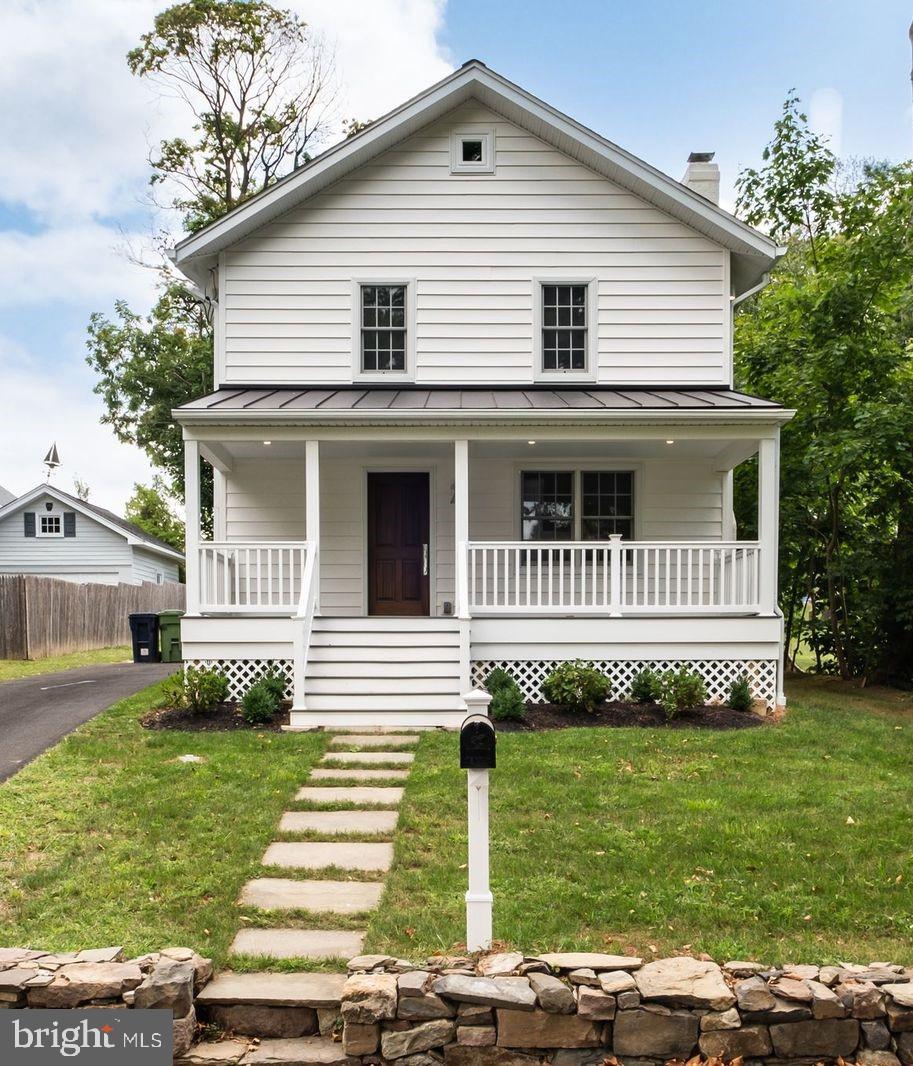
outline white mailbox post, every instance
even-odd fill
[[[468,846],[468,890],[465,895],[466,907],[466,941],[468,951],[474,952],[490,948],[492,941],[492,917],[493,899],[489,883],[489,770],[495,767],[495,731],[487,712],[492,696],[484,690],[477,689],[463,696],[469,712],[461,727],[460,740],[460,764],[467,772]]]

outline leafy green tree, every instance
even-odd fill
[[[736,320],[735,349],[738,385],[798,409],[796,417],[783,431],[781,461],[781,597],[790,645],[810,644],[820,666],[832,660],[842,677],[886,675],[892,640],[910,640],[913,611],[913,573],[897,574],[897,561],[911,555],[913,378],[908,326],[913,265],[913,165],[866,165],[851,188],[836,190],[837,162],[809,129],[792,95],[765,154],[765,168],[741,175],[739,209],[744,217],[787,242],[787,252],[767,288],[744,305]],[[738,496],[742,528],[749,528],[752,520],[743,473]],[[913,655],[905,668],[913,674]]]
[[[193,120],[192,136],[166,139],[151,159],[153,187],[168,192],[168,206],[182,212],[185,227],[194,232],[261,191],[288,170],[306,160],[308,147],[323,133],[333,105],[332,64],[324,48],[297,16],[260,0],[188,0],[164,10],[128,57],[130,70],[184,101]],[[213,349],[211,303],[163,265],[160,271],[160,295],[149,316],[138,315],[124,301],[116,302],[114,316],[92,314],[88,330],[88,362],[100,376],[95,388],[107,409],[102,421],[110,424],[119,440],[138,445],[169,478],[176,492],[183,496],[183,450],[180,430],[172,422],[170,410],[213,389]],[[203,528],[210,524],[211,469],[202,464]]]
[[[125,518],[137,525],[147,533],[158,538],[178,550],[184,551],[184,524],[176,515],[174,509],[178,502],[171,493],[167,484],[161,475],[154,475],[151,486],[135,483],[133,494],[127,502],[125,508]]]

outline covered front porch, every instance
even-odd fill
[[[767,422],[699,426],[665,419],[658,424],[567,428],[551,425],[450,427],[332,427],[239,425],[185,428],[188,514],[196,514],[200,459],[213,465],[215,489],[213,539],[204,541],[188,522],[188,610],[183,639],[190,659],[243,661],[242,676],[252,675],[251,660],[280,659],[292,665],[294,705],[303,725],[325,723],[320,686],[309,695],[327,630],[358,633],[353,655],[373,646],[413,645],[422,620],[438,619],[436,646],[447,659],[456,647],[456,669],[445,674],[448,700],[439,710],[456,722],[460,698],[491,664],[514,664],[532,695],[549,662],[588,657],[623,679],[637,662],[704,662],[722,680],[747,664],[764,663],[759,691],[771,703],[777,698],[780,621],[776,609],[778,427]],[[732,515],[732,470],[758,456],[758,538],[739,539]],[[409,659],[413,676],[436,656],[434,650]],[[417,684],[413,704],[442,686]]]

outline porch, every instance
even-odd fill
[[[624,685],[636,664],[700,663],[716,697],[745,668],[769,703],[777,700],[780,621],[776,611],[777,428],[769,426],[672,426],[574,432],[541,425],[513,434],[504,427],[459,437],[449,432],[311,431],[299,428],[219,427],[185,434],[189,512],[198,489],[200,458],[213,464],[215,485],[214,540],[188,540],[188,609],[183,638],[190,660],[225,663],[240,687],[268,658],[286,661],[294,678],[295,725],[393,723],[457,724],[462,716],[462,695],[495,664],[508,665],[531,697],[551,663],[578,657],[594,660]],[[758,455],[758,539],[739,540],[732,516],[732,472],[736,465]],[[372,483],[390,486],[398,475],[413,475],[426,487],[386,515],[372,499]],[[377,536],[377,525],[389,519],[397,530]],[[382,541],[393,557],[378,561]],[[428,646],[416,639],[421,632],[433,635]]]

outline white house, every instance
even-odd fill
[[[780,698],[781,619],[777,607],[778,433],[793,412],[732,389],[732,306],[763,283],[779,249],[714,203],[719,174],[706,157],[694,157],[680,184],[474,61],[175,247],[174,261],[216,304],[215,391],[176,410],[186,449],[188,613],[182,629],[186,657],[225,668],[238,692],[271,660],[285,661],[294,680],[292,727],[369,724],[454,725],[464,716],[463,694],[497,664],[510,670],[530,697],[553,664],[573,657],[593,660],[623,689],[642,663],[691,663],[706,677],[712,696],[725,697],[730,681],[747,670],[756,694],[773,704]],[[732,512],[733,469],[758,455],[759,541],[739,540]],[[214,541],[198,537],[200,457],[215,469]]]
[[[177,582],[183,555],[169,545],[109,511],[75,497],[49,484],[39,486],[0,507],[0,574],[32,574],[86,583],[129,584]]]

